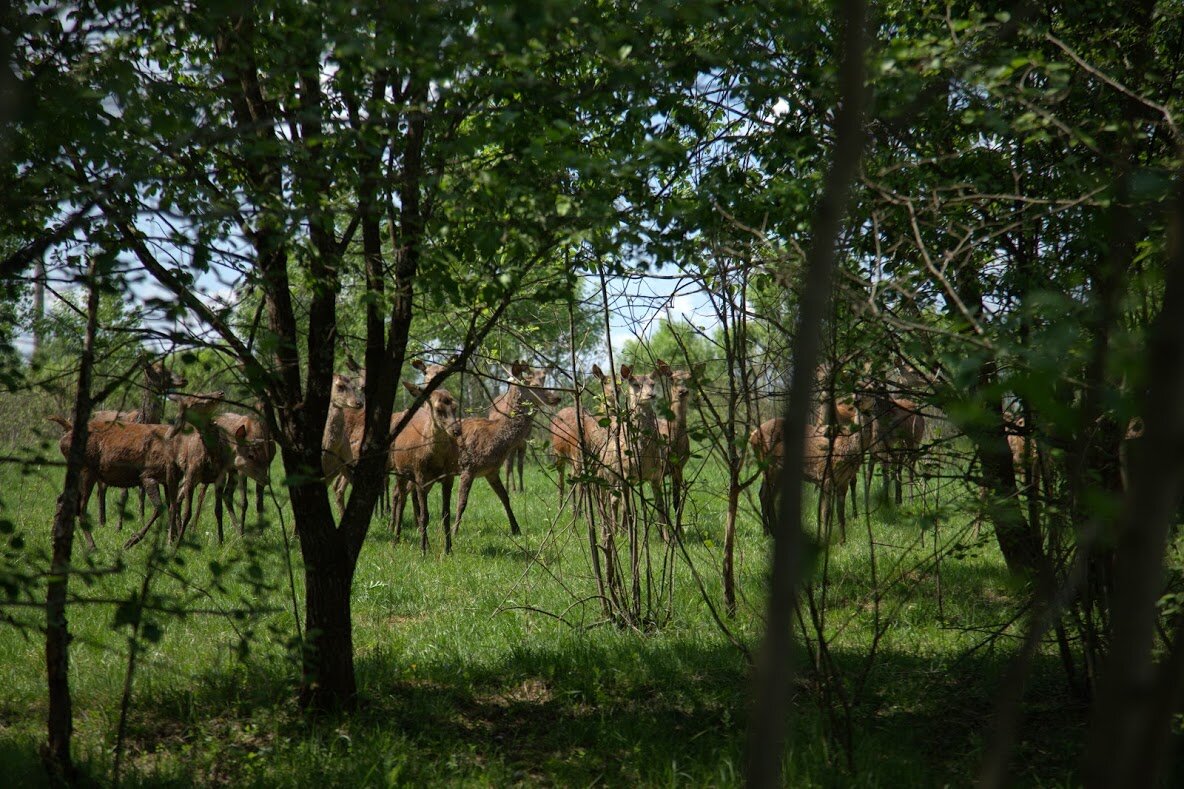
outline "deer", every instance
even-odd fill
[[[673,370],[664,362],[660,362],[660,370],[670,383],[670,418],[659,418],[657,423],[658,433],[664,444],[665,452],[665,464],[664,473],[671,478],[672,506],[676,513],[682,510],[683,470],[690,455],[689,436],[687,430],[687,412],[691,391],[690,384],[693,379],[701,378],[705,366],[702,362],[694,366],[692,370]]]
[[[600,447],[601,476],[607,481],[610,488],[617,488],[631,482],[648,482],[651,488],[661,524],[663,539],[670,540],[668,531],[669,521],[661,484],[665,468],[665,455],[658,431],[657,417],[652,406],[656,396],[657,378],[661,375],[637,375],[629,364],[622,364],[620,368],[621,377],[626,389],[626,407],[623,413],[611,419],[604,442]],[[613,523],[617,522],[618,506],[611,507]],[[666,363],[659,361],[659,369]]]
[[[804,438],[803,477],[817,486],[822,497],[820,523],[827,523],[833,508],[832,503],[837,499],[841,541],[845,541],[845,497],[872,443],[874,434],[873,423],[857,414],[854,419],[859,428],[852,432],[844,432],[828,426],[809,425]],[[755,458],[762,468],[762,482],[759,493],[762,520],[766,534],[773,534],[775,506],[784,456],[784,420],[779,416],[764,422],[750,434],[749,444]]]
[[[240,426],[245,428],[245,439],[263,447],[266,454],[266,463],[269,468],[276,452],[276,446],[266,423],[261,419],[251,415],[234,413],[224,413],[216,416],[214,422],[229,435],[236,435]],[[261,518],[264,511],[264,496],[267,480],[260,482],[256,476],[252,476],[247,463],[236,455],[234,473],[229,474],[222,495],[233,517],[235,491],[241,491],[240,518],[245,521],[248,505],[248,484],[251,479],[256,479],[256,513]],[[262,412],[262,403],[256,403],[256,411]]]
[[[215,510],[219,545],[224,541],[221,493],[231,472],[239,470],[262,486],[269,482],[269,471],[274,449],[267,439],[249,437],[247,424],[236,420],[232,430],[222,426],[209,409],[196,407],[205,401],[219,403],[222,392],[196,398],[178,399],[179,405],[190,414],[188,421],[194,430],[182,432],[182,421],[178,421],[170,430],[174,445],[175,471],[180,477],[178,492],[181,510],[173,542],[179,542],[193,517],[192,500],[197,485],[204,486],[198,501],[196,517],[200,516],[207,488],[212,485],[215,492]],[[229,513],[239,532],[243,535],[243,522],[235,518],[232,507]]]
[[[333,486],[339,476],[349,481],[354,456],[347,427],[346,411],[360,411],[364,405],[358,392],[356,380],[348,376],[334,373],[333,377],[329,408],[322,438],[322,470],[326,484]],[[344,511],[344,484],[335,489],[339,511]]]
[[[599,417],[575,406],[569,406],[559,410],[551,421],[549,428],[551,448],[557,473],[560,507],[565,499],[565,485],[566,469],[570,465],[576,473],[582,472],[584,457],[599,457],[600,449],[607,437],[607,427],[601,425],[601,420],[608,422],[608,412],[616,398],[615,385],[611,379],[605,375],[598,365],[594,364],[591,369],[592,375],[600,381],[602,389],[600,400]],[[578,508],[578,494],[572,500],[573,514]]]
[[[142,487],[154,506],[154,513],[138,534],[126,542],[124,547],[130,547],[140,540],[161,514],[164,508],[157,486],[163,484],[169,509],[170,528],[175,521],[179,477],[175,472],[175,439],[177,431],[187,418],[186,410],[193,404],[196,412],[211,412],[215,401],[211,400],[201,403],[184,401],[174,425],[127,423],[118,421],[90,422],[80,483],[79,516],[84,515],[92,489],[99,481],[110,487],[128,488]],[[67,430],[60,442],[60,448],[64,455],[68,453],[73,427],[69,421],[54,416],[49,418]],[[94,549],[94,541],[88,530],[83,530],[90,548]]]
[[[915,480],[915,462],[924,438],[925,422],[917,404],[910,399],[890,397],[882,384],[860,393],[856,400],[856,407],[860,410],[862,418],[870,419],[873,424],[873,439],[864,478],[865,500],[868,496],[876,462],[880,462],[884,470],[885,488],[889,486],[890,473],[895,482],[895,500],[897,505],[902,504],[902,467],[907,467],[911,486]]]
[[[524,492],[524,473],[525,459],[531,435],[529,430],[521,442],[510,450],[505,463],[506,486],[508,491]],[[515,486],[514,473],[516,467],[517,473],[517,482]]]
[[[162,422],[165,408],[165,397],[169,392],[189,385],[184,376],[167,371],[162,362],[154,362],[146,357],[142,359],[143,369],[143,382],[141,388],[141,400],[139,409],[126,411],[114,410],[101,410],[92,412],[89,422],[117,422],[147,424],[158,424]],[[99,518],[100,525],[106,525],[106,485],[100,482],[98,486]],[[117,530],[122,530],[129,489],[123,489],[118,508]],[[141,489],[140,502],[140,516],[144,518],[145,494]]]
[[[457,447],[461,434],[458,403],[447,389],[437,388],[429,396],[423,407],[418,408],[390,445],[388,465],[395,475],[395,492],[391,507],[391,528],[398,537],[401,533],[401,523],[408,487],[414,492],[414,511],[421,538],[421,550],[426,554],[428,547],[428,517],[427,494],[432,484],[442,482],[443,522],[446,554],[451,552],[451,531],[450,514],[452,479],[455,473]],[[416,398],[421,396],[424,388],[404,380],[403,386]],[[401,421],[406,411],[391,416],[392,429]]]
[[[521,362],[515,362],[510,369],[509,388],[494,401],[488,417],[472,417],[462,420],[458,454],[455,472],[459,474],[457,513],[453,529],[454,534],[458,532],[466,508],[471,487],[475,479],[483,476],[500,500],[508,518],[512,535],[519,535],[521,530],[512,510],[506,490],[500,479],[500,471],[509,452],[530,432],[536,407],[558,405],[559,397],[545,386],[546,369],[533,369]]]

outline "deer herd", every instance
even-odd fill
[[[81,478],[80,513],[84,513],[94,487],[99,486],[99,524],[106,524],[105,488],[137,489],[153,503],[154,513],[124,545],[136,545],[165,512],[169,539],[177,543],[200,512],[208,488],[213,485],[218,539],[223,539],[223,506],[241,535],[246,518],[248,479],[257,482],[256,511],[261,515],[275,449],[257,402],[252,413],[218,412],[224,402],[223,392],[179,394],[188,382],[156,362],[143,362],[142,401],[138,411],[95,411],[90,420]],[[676,370],[660,359],[648,375],[622,363],[615,378],[594,364],[590,372],[599,385],[591,411],[577,405],[558,408],[545,425],[557,474],[560,508],[570,500],[574,513],[585,500],[615,529],[638,507],[628,488],[653,509],[663,539],[673,539],[687,498],[685,467],[692,454],[687,415],[694,393],[702,390],[703,364]],[[402,382],[421,406],[391,416],[391,430],[402,424],[387,450],[386,466],[391,477],[390,528],[399,536],[407,497],[411,497],[422,550],[428,551],[428,492],[439,482],[442,495],[441,521],[447,553],[463,519],[473,483],[483,477],[502,504],[512,535],[521,533],[501,471],[512,482],[515,459],[519,465],[518,489],[522,488],[521,458],[539,413],[559,407],[560,394],[546,383],[548,370],[516,362],[506,371],[507,387],[492,403],[486,416],[461,417],[459,400],[439,383],[457,366],[455,361],[442,365],[415,360],[411,365],[423,374],[423,383]],[[903,470],[912,478],[926,423],[914,401],[892,395],[881,385],[868,385],[853,395],[823,401],[805,438],[805,478],[820,487],[823,520],[837,501],[838,522],[845,538],[845,503],[848,490],[857,513],[855,490],[859,468],[865,469],[865,496],[876,464],[895,480],[899,504]],[[365,371],[349,358],[347,373],[333,375],[329,410],[323,433],[321,473],[341,512],[363,441]],[[760,508],[766,531],[771,530],[783,455],[783,422],[776,417],[763,422],[749,437],[749,447],[761,471]],[[61,417],[49,417],[66,431],[59,442],[63,455],[68,454],[73,426]],[[177,415],[170,423],[163,422],[166,399],[176,402]],[[451,513],[452,485],[459,478],[455,523]],[[94,536],[83,530],[91,548]]]

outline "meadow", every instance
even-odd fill
[[[94,533],[99,549],[89,557],[79,540],[75,559],[104,571],[73,582],[71,674],[77,758],[87,776],[106,784],[111,776],[130,646],[126,600],[147,586],[154,606],[141,626],[124,746],[123,783],[131,785],[734,785],[742,783],[749,689],[747,660],[714,623],[703,596],[722,609],[723,472],[707,461],[696,478],[685,520],[687,552],[705,586],[701,592],[683,557],[676,560],[671,622],[646,633],[607,625],[594,602],[585,527],[558,509],[552,474],[537,451],[527,470],[526,492],[510,494],[524,534],[512,539],[499,503],[485,483],[478,483],[452,556],[445,556],[437,525],[426,557],[408,532],[399,543],[376,515],[357,569],[353,598],[354,638],[362,705],[354,715],[308,720],[297,712],[294,599],[302,602],[300,559],[280,486],[269,503],[270,519],[217,546],[210,503],[180,549],[154,551],[149,541],[126,552],[112,523]],[[932,485],[899,508],[881,503],[849,524],[848,541],[815,558],[813,572],[834,665],[843,674],[849,731],[820,706],[821,684],[808,669],[798,674],[785,776],[793,786],[932,786],[969,784],[977,769],[999,680],[1023,623],[1013,624],[1023,593],[1011,587],[989,529],[974,537],[972,496],[957,485],[938,490]],[[46,728],[42,586],[37,584],[23,605],[7,606],[0,632],[0,771],[10,785],[39,785],[46,780],[37,752]],[[1014,778],[1025,784],[1072,784],[1085,713],[1071,702],[1052,651],[1041,655],[1029,685]],[[7,571],[47,566],[50,530],[61,467],[22,468],[0,465],[0,507],[20,541],[6,552]],[[767,541],[761,530],[750,491],[736,537],[739,613],[727,623],[740,642],[755,650],[762,631]],[[851,764],[836,743],[850,737]]]

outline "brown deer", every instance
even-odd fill
[[[661,362],[659,369],[670,382],[670,406],[671,418],[658,418],[658,432],[664,444],[666,461],[664,471],[671,479],[672,505],[675,512],[681,512],[683,485],[683,470],[690,455],[690,446],[687,428],[687,411],[690,399],[692,380],[703,377],[704,363],[696,364],[692,370],[672,370],[665,362]]]
[[[836,498],[841,540],[845,542],[845,498],[852,482],[855,478],[873,439],[873,427],[870,421],[863,420],[861,413],[853,420],[860,425],[855,432],[842,432],[833,427],[813,425],[807,427],[804,443],[803,477],[818,487],[822,502],[820,523],[827,523]],[[749,441],[754,457],[762,468],[762,482],[759,494],[762,519],[766,534],[771,534],[774,527],[776,499],[784,456],[784,420],[778,416],[763,423],[750,434]]]
[[[330,404],[322,439],[322,470],[326,484],[333,486],[338,477],[344,477],[348,483],[354,458],[346,421],[346,411],[360,411],[364,406],[358,391],[355,379],[341,374],[334,374],[330,396]],[[335,489],[339,511],[344,512],[344,485]]]
[[[584,457],[598,458],[607,434],[607,425],[601,425],[602,420],[607,422],[609,410],[615,401],[615,386],[611,379],[605,375],[599,366],[594,364],[591,369],[592,375],[600,381],[602,392],[597,416],[574,406],[568,406],[558,411],[549,426],[551,449],[557,473],[560,504],[561,508],[565,497],[566,468],[570,465],[575,473],[582,473]],[[578,493],[572,501],[573,512],[578,510]],[[581,435],[584,442],[581,446]]]
[[[166,370],[163,363],[143,358],[143,382],[141,388],[141,400],[139,409],[126,411],[114,410],[101,410],[92,412],[90,422],[118,422],[144,424],[162,424],[165,407],[165,397],[169,392],[189,385],[185,377]],[[106,525],[106,485],[98,482],[99,524]],[[117,529],[122,530],[129,489],[124,489],[118,507]],[[145,492],[140,490],[140,515],[142,520],[145,513]]]
[[[215,512],[219,544],[223,542],[222,492],[228,475],[240,469],[248,477],[263,485],[268,484],[270,464],[274,451],[267,439],[251,439],[246,423],[238,422],[232,430],[223,427],[204,403],[220,403],[222,392],[191,398],[177,398],[182,411],[189,414],[187,421],[194,429],[183,432],[181,419],[169,431],[174,444],[175,472],[180,478],[178,494],[182,508],[173,541],[179,542],[192,519],[199,517],[209,485],[215,492]],[[198,485],[204,486],[199,497],[196,515],[192,511],[192,498]],[[243,525],[231,509],[230,514],[239,534],[243,534]]]
[[[177,432],[189,417],[186,413],[192,405],[194,412],[210,415],[216,402],[185,399],[181,403],[181,409],[173,426],[117,422],[89,422],[89,432],[81,477],[80,515],[84,514],[89,497],[95,485],[100,481],[110,487],[128,488],[143,487],[154,508],[154,513],[139,533],[126,543],[124,547],[130,547],[140,540],[165,509],[156,486],[163,485],[168,508],[171,534],[177,515],[177,491],[180,479],[176,471],[176,451],[175,440]],[[71,423],[59,417],[49,417],[67,430],[60,443],[62,454],[68,453],[72,430]],[[94,548],[93,539],[87,530],[83,530],[89,545]]]
[[[475,479],[484,477],[502,503],[509,521],[512,535],[520,534],[521,530],[512,510],[507,493],[500,479],[500,471],[510,450],[530,432],[536,407],[558,405],[559,397],[545,386],[546,371],[542,369],[533,370],[526,364],[517,361],[511,366],[508,390],[495,400],[487,417],[473,417],[462,420],[456,470],[460,478],[456,519],[453,529],[454,533],[459,531],[471,487]]]
[[[889,487],[890,478],[895,480],[895,501],[898,506],[902,503],[902,469],[908,469],[910,487],[915,481],[915,464],[924,439],[925,421],[914,401],[903,398],[890,397],[882,385],[877,385],[859,394],[855,403],[861,413],[861,417],[872,422],[873,435],[864,479],[865,499],[869,497],[870,486],[876,462],[882,465],[885,488]]]
[[[251,415],[232,413],[223,413],[215,417],[215,423],[229,435],[235,436],[240,426],[245,429],[245,439],[262,448],[266,455],[266,463],[269,469],[276,452],[276,446],[270,435],[266,421]],[[250,479],[256,479],[256,514],[262,518],[264,510],[264,497],[267,480],[259,481],[257,476],[253,476],[245,460],[236,455],[234,472],[228,475],[223,497],[233,517],[235,491],[240,492],[240,519],[245,522],[248,508],[248,485]],[[260,402],[255,409],[261,413],[263,407]]]
[[[634,482],[649,482],[657,509],[664,539],[670,538],[667,528],[670,524],[661,484],[665,470],[665,453],[658,432],[657,418],[652,405],[656,397],[658,375],[636,375],[629,364],[622,364],[620,368],[621,378],[626,390],[626,406],[623,414],[612,418],[600,451],[601,475],[607,482],[610,489]],[[615,503],[605,511],[615,525],[619,523],[620,510]],[[620,500],[614,496],[613,502]]]
[[[506,487],[508,491],[524,492],[524,470],[526,454],[531,437],[531,431],[528,431],[519,444],[511,448],[507,456],[505,464]],[[515,467],[517,471],[517,481],[515,484]]]
[[[458,403],[447,389],[436,388],[422,407],[418,408],[391,444],[388,463],[395,476],[395,492],[391,507],[391,527],[397,538],[401,533],[401,524],[408,488],[414,493],[414,511],[421,538],[421,549],[426,554],[428,547],[428,517],[427,494],[433,484],[439,480],[442,487],[443,509],[442,513],[446,551],[451,552],[451,490],[461,430]],[[424,388],[404,380],[403,385],[415,397],[419,397]],[[392,416],[392,428],[401,420],[406,412],[401,412]]]

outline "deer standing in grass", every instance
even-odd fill
[[[624,363],[619,369],[626,394],[626,406],[623,412],[611,420],[603,443],[600,448],[601,475],[608,483],[608,494],[612,500],[605,509],[606,516],[611,516],[611,521],[616,527],[621,524],[620,498],[616,493],[623,487],[635,482],[648,482],[652,491],[664,539],[670,539],[668,528],[670,523],[661,484],[665,471],[665,454],[658,431],[658,422],[653,406],[656,397],[657,375],[635,375],[631,366]]]
[[[161,362],[153,362],[145,358],[143,362],[143,382],[141,388],[141,401],[139,409],[127,411],[111,410],[100,410],[92,413],[90,422],[115,422],[145,424],[161,424],[163,419],[166,395],[173,390],[188,386],[185,377],[168,371]],[[98,486],[99,518],[100,525],[106,525],[106,485],[100,482]],[[129,489],[124,488],[118,507],[117,529],[122,529]],[[140,514],[142,520],[145,510],[145,490],[140,490]]]
[[[239,424],[232,434],[219,425],[213,412],[223,401],[222,391],[194,396],[173,396],[179,407],[179,416],[165,437],[169,440],[172,459],[167,487],[170,492],[170,541],[179,543],[192,520],[200,515],[206,493],[212,485],[215,496],[215,512],[219,544],[224,538],[221,495],[228,475],[238,467],[243,469],[248,476],[266,485],[268,479],[270,460],[268,442],[248,439],[246,425]],[[125,548],[136,544],[147,532],[147,526],[125,544]],[[202,486],[195,513],[193,507],[193,498],[198,486]],[[236,520],[232,509],[230,517],[242,534],[242,524]]]
[[[853,420],[860,426],[853,432],[842,432],[832,426],[809,425],[804,438],[803,477],[817,486],[821,497],[820,523],[827,525],[836,499],[841,541],[845,541],[845,499],[852,482],[856,479],[865,454],[870,450],[874,435],[873,423],[859,415]],[[777,417],[764,422],[750,434],[749,443],[755,458],[762,467],[762,482],[759,493],[762,518],[766,534],[773,533],[784,455],[784,419]]]
[[[512,448],[530,431],[536,407],[557,405],[560,398],[545,385],[546,371],[542,369],[533,370],[526,364],[517,361],[511,366],[509,388],[493,402],[488,417],[473,417],[462,420],[456,471],[460,477],[456,521],[452,531],[457,532],[467,505],[469,493],[474,480],[480,477],[484,477],[500,500],[508,518],[512,534],[517,535],[521,530],[512,510],[507,493],[500,479],[500,470]]]
[[[139,533],[128,541],[125,547],[129,547],[139,541],[160,516],[167,502],[170,534],[174,533],[177,514],[179,475],[176,471],[177,433],[190,417],[187,413],[192,405],[194,413],[211,414],[217,400],[198,397],[181,399],[179,413],[173,425],[127,423],[119,422],[90,422],[81,478],[80,515],[84,515],[89,497],[95,485],[100,482],[110,487],[127,488],[142,487],[154,506],[154,513]],[[71,423],[59,417],[49,417],[68,431],[59,442],[63,454],[68,453],[72,430]],[[94,548],[93,539],[88,530],[83,530],[89,545]],[[164,502],[160,496],[157,485],[163,485],[165,492]]]
[[[885,489],[890,488],[890,479],[895,480],[895,501],[898,506],[902,503],[902,469],[907,468],[911,487],[915,482],[915,464],[924,439],[925,421],[914,401],[903,398],[890,397],[882,385],[875,385],[857,397],[857,406],[861,412],[861,418],[873,421],[873,439],[864,478],[865,500],[870,496],[870,487],[877,461],[882,465]]]
[[[250,415],[234,413],[224,413],[215,417],[215,422],[229,435],[235,435],[240,426],[244,428],[246,439],[262,447],[266,453],[266,462],[269,468],[276,452],[276,446],[270,435],[267,425],[262,419]],[[235,491],[241,492],[239,504],[241,520],[245,521],[248,508],[248,492],[249,480],[256,479],[256,514],[261,518],[264,512],[264,498],[267,481],[260,482],[257,477],[251,475],[246,463],[236,456],[234,473],[228,475],[223,497],[232,513],[234,508]],[[262,414],[263,403],[256,403],[256,411]]]
[[[583,471],[585,457],[598,458],[602,447],[607,437],[607,425],[601,425],[602,420],[607,423],[609,410],[616,399],[615,386],[611,379],[605,375],[599,366],[594,364],[591,369],[592,375],[600,381],[602,393],[597,414],[590,413],[576,406],[569,406],[559,410],[551,421],[549,428],[551,448],[557,473],[560,507],[562,508],[565,497],[566,470],[570,465],[574,473],[579,474]],[[578,511],[580,491],[576,489],[572,504],[573,514]]]
[[[410,419],[391,444],[388,464],[395,476],[395,492],[391,507],[391,527],[397,538],[401,533],[401,524],[408,488],[414,495],[414,512],[421,539],[421,549],[426,554],[428,547],[428,512],[427,495],[432,485],[438,481],[442,488],[442,514],[446,554],[451,552],[451,491],[461,432],[458,403],[446,389],[436,388],[423,405],[414,411]],[[417,399],[424,389],[404,380],[403,385]],[[391,428],[401,421],[406,411],[392,415]]]
[[[660,370],[670,383],[670,406],[671,418],[658,418],[658,432],[665,445],[665,472],[671,480],[672,506],[676,513],[681,512],[683,487],[683,471],[690,454],[690,446],[687,428],[687,411],[690,399],[692,380],[702,377],[704,364],[700,363],[694,366],[692,371],[673,370],[664,362],[660,362]]]
[[[354,457],[347,425],[346,411],[360,411],[364,406],[354,378],[334,373],[330,398],[330,403],[322,439],[322,471],[327,485],[334,486],[339,476],[349,481]],[[339,512],[344,512],[344,485],[335,488]]]

